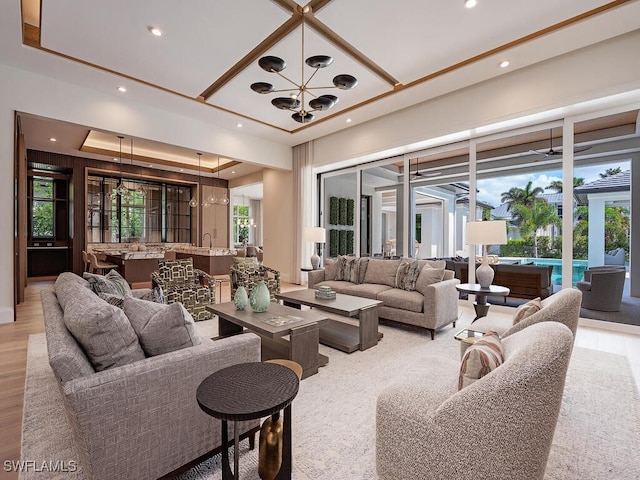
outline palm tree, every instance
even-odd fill
[[[563,182],[560,180],[555,180],[550,183],[550,185],[544,188],[547,190],[553,190],[557,193],[563,193]],[[579,187],[584,185],[584,178],[577,177],[573,177],[573,188]]]
[[[598,174],[601,178],[605,178],[616,175],[622,172],[621,168],[619,167],[615,167],[617,168],[609,168],[603,173]]]
[[[534,257],[538,258],[537,241],[537,233],[538,229],[544,228],[550,225],[560,225],[562,220],[558,217],[556,208],[543,200],[537,199],[531,206],[517,205],[513,206],[514,215],[519,219],[520,230],[523,236],[533,235]]]
[[[538,195],[545,191],[540,187],[532,188],[532,181],[529,181],[524,189],[517,187],[512,187],[509,191],[501,193],[501,202],[509,204],[508,210],[511,210],[514,205],[532,206]]]

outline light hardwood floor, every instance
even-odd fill
[[[43,318],[40,300],[40,290],[52,286],[51,282],[30,283],[26,290],[25,302],[17,307],[17,321],[9,324],[0,324],[0,459],[3,465],[6,460],[20,460],[21,429],[27,345],[29,335],[44,332]],[[627,356],[634,374],[636,385],[640,389],[640,326],[630,332],[613,331],[591,326],[579,326],[576,338],[576,346],[609,352]],[[465,302],[461,302],[463,316],[460,320],[472,319],[474,310]],[[230,301],[230,291],[228,282],[222,285],[222,301]],[[18,479],[17,473],[7,473],[0,465],[0,479]],[[305,287],[292,284],[283,284],[283,290],[293,290]],[[511,311],[494,308],[493,314],[509,315]],[[468,325],[467,321],[462,321],[461,325]]]

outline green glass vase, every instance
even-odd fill
[[[245,309],[249,302],[247,292],[244,286],[239,286],[236,291],[233,299],[236,309],[237,310],[241,311]]]
[[[251,292],[249,301],[251,308],[254,312],[264,312],[268,309],[270,302],[270,293],[264,281],[259,281],[253,288]]]

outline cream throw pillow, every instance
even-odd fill
[[[482,338],[477,341],[466,350],[461,363],[458,388],[461,389],[468,386],[489,373],[503,363],[504,357],[504,351],[498,333],[489,330]]]
[[[536,313],[542,309],[541,298],[539,297],[517,307],[516,311],[514,313],[513,320],[512,324],[515,325],[524,319]]]

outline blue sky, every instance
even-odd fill
[[[533,181],[533,187],[540,187],[544,189],[554,180],[562,180],[562,171],[558,169],[542,172],[534,172],[526,174],[500,177],[480,180],[478,182],[478,193],[477,198],[496,207],[501,204],[501,194],[513,187],[524,188],[529,181]],[[604,164],[574,169],[574,176],[584,178],[586,184],[600,178],[599,173],[603,173],[608,168],[615,168],[618,166],[624,171],[630,169],[630,161],[614,164]],[[554,191],[545,189],[545,193],[553,193]]]

